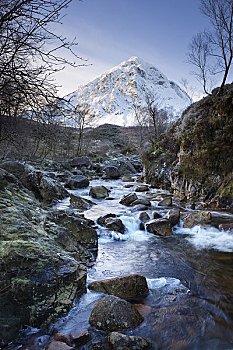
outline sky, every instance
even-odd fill
[[[209,23],[199,10],[200,0],[81,0],[73,0],[72,4],[65,10],[66,16],[62,19],[63,24],[59,26],[59,31],[69,38],[77,37],[78,45],[76,49],[79,56],[87,60],[89,65],[84,67],[68,68],[58,74],[57,81],[60,86],[60,95],[65,95],[77,89],[78,86],[86,83],[132,56],[137,56],[156,67],[171,80],[178,82],[183,78],[187,79],[192,87],[197,91],[201,89],[196,83],[195,78],[190,74],[193,68],[187,61],[186,54],[193,35],[207,27]]]

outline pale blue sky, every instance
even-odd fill
[[[148,62],[153,64],[159,69],[171,80],[178,82],[183,77],[188,79],[193,86],[196,80],[189,74],[192,69],[190,65],[186,64],[186,53],[193,35],[207,26],[207,19],[199,12],[199,0],[82,0],[84,1],[75,0],[66,11],[67,14],[63,20],[63,24],[60,28],[64,35],[71,37],[76,36],[79,44],[77,49],[80,56],[88,60],[93,66],[68,69],[58,75],[58,83],[62,85],[61,94],[66,94],[76,89],[78,85],[85,83],[132,56],[137,56]]]

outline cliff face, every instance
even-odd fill
[[[211,96],[206,97],[200,101],[193,104],[184,112],[180,120],[162,136],[155,148],[146,154],[145,158],[146,162],[146,175],[149,181],[157,185],[162,185],[172,188],[182,199],[203,200],[213,207],[233,207],[233,117],[233,84],[228,84],[224,89],[222,94],[218,96],[218,89],[214,90]]]

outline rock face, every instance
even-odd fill
[[[107,296],[97,301],[91,313],[89,321],[92,326],[98,329],[112,331],[116,331],[130,328],[134,328],[138,326],[143,320],[143,318],[135,308],[128,302],[115,296]]]
[[[132,203],[138,199],[137,195],[134,193],[130,193],[130,194],[123,196],[121,200],[120,199],[120,204],[127,205],[125,206],[130,206]]]
[[[104,186],[95,186],[91,187],[89,194],[92,197],[97,199],[101,199],[105,198],[109,196],[109,190]]]
[[[134,300],[146,297],[149,293],[149,291],[146,279],[144,276],[133,274],[134,275],[129,275],[112,278],[105,280],[96,281],[89,284],[88,288],[95,291],[101,292],[105,292],[119,297],[128,300]]]
[[[113,332],[109,335],[108,340],[111,345],[113,350],[122,350],[126,349],[141,350],[148,350],[152,349],[150,344],[149,343],[145,338],[138,336],[131,336],[125,335],[117,332]]]
[[[65,187],[71,189],[75,189],[84,188],[89,186],[89,181],[86,176],[80,175],[75,175],[70,177],[65,185]]]
[[[97,249],[97,234],[89,221],[79,217],[72,218],[67,215],[60,218],[58,214],[50,213],[43,209],[33,193],[25,189],[20,181],[14,176],[0,169],[0,206],[1,210],[0,241],[0,284],[5,293],[0,294],[1,313],[0,324],[0,343],[4,344],[15,337],[19,328],[23,325],[38,326],[66,311],[70,308],[76,295],[82,293],[86,287],[86,262],[93,258],[92,251]]]
[[[172,231],[170,222],[166,219],[160,218],[162,219],[156,219],[146,223],[146,230],[151,233],[161,236],[172,236]]]

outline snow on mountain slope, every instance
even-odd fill
[[[95,124],[98,125],[108,123],[124,126],[129,126],[136,125],[135,117],[133,109],[133,104],[137,106],[145,106],[145,96],[150,95],[158,103],[160,108],[166,108],[171,112],[174,118],[180,116],[182,112],[191,102],[189,96],[175,83],[168,80],[166,76],[153,66],[136,57],[131,57],[130,59],[113,68],[106,73],[98,77],[87,84],[80,87],[74,92],[65,97],[74,105],[80,105],[84,104],[88,105],[97,117]]]

